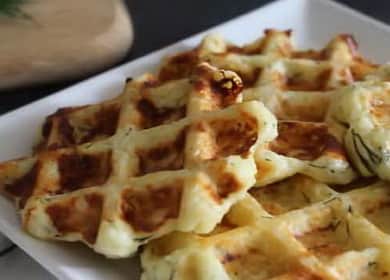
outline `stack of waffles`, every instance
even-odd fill
[[[195,49],[166,58],[157,75],[147,74],[127,81],[124,92],[114,99],[93,105],[61,109],[46,119],[42,131],[42,138],[30,157],[5,162],[0,165],[0,187],[3,193],[14,200],[21,213],[23,228],[33,236],[44,239],[83,242],[97,252],[111,258],[124,258],[140,251],[143,269],[142,280],[220,279],[390,279],[390,229],[386,219],[390,206],[390,131],[390,68],[369,63],[358,54],[356,43],[350,35],[338,35],[322,50],[297,51],[292,44],[290,31],[267,30],[264,37],[248,45],[236,46],[215,35],[209,35]]]

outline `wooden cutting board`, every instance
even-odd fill
[[[86,75],[113,64],[122,58],[128,52],[133,40],[133,31],[130,17],[125,6],[121,0],[32,0],[21,6],[23,12],[31,16],[32,20],[17,18],[0,17],[0,89],[23,86],[57,80],[74,78]]]

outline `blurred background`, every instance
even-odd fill
[[[129,61],[182,39],[239,15],[266,4],[273,1],[261,0],[215,0],[211,1],[205,0],[188,1],[174,0],[165,1],[145,0],[125,0],[126,7],[130,10],[132,16],[134,31],[134,41],[131,49],[119,62],[101,68],[79,79],[67,79],[60,81],[48,83],[38,86],[14,89],[0,90],[0,114],[4,113],[64,88],[77,82],[85,78],[106,70]],[[363,12],[385,22],[389,23],[388,10],[386,7],[390,8],[390,3],[386,1],[352,0],[338,0],[340,2]]]

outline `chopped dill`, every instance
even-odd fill
[[[17,17],[26,19],[30,19],[32,18],[21,9],[21,5],[27,2],[29,0],[1,0],[0,3],[0,18],[1,16],[10,17],[12,18]]]

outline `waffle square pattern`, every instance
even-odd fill
[[[23,226],[31,234],[40,238],[83,242],[98,252],[110,257],[125,257],[135,253],[139,246],[153,239],[173,231],[210,232],[234,203],[241,199],[249,188],[254,185],[257,171],[253,155],[257,146],[273,139],[276,135],[276,118],[259,102],[253,101],[233,104],[239,97],[241,81],[237,74],[216,69],[206,64],[201,64],[192,78],[161,86],[153,84],[148,80],[130,82],[121,102],[129,101],[121,109],[116,132],[107,138],[84,143],[85,136],[80,137],[81,121],[72,127],[73,133],[68,135],[69,129],[63,130],[63,117],[69,124],[76,113],[96,114],[96,108],[107,104],[72,110],[65,116],[62,111],[56,116],[48,118],[53,124],[47,138],[39,147],[39,152],[29,158],[8,162],[1,165],[1,179],[5,192],[16,199],[22,209]],[[161,110],[158,116],[155,111],[144,111],[143,104],[147,102]],[[185,111],[185,115],[175,120],[171,119],[179,113],[173,111]],[[138,89],[138,82],[143,85],[137,95],[133,90]],[[166,104],[155,104],[152,100],[163,100]],[[182,96],[174,96],[178,87]],[[186,110],[182,109],[183,104],[187,106]],[[65,145],[81,142],[77,145]],[[166,95],[164,100],[159,95]]]

